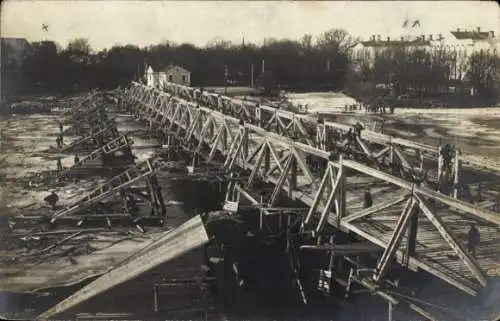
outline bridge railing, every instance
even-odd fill
[[[323,150],[330,151],[334,149],[348,150],[357,161],[364,157],[363,162],[378,169],[390,166],[392,175],[397,172],[399,177],[410,178],[416,174],[423,176],[425,180],[439,190],[450,190],[451,195],[457,198],[461,195],[469,197],[470,193],[468,185],[469,181],[461,181],[461,170],[462,164],[494,170],[500,174],[500,167],[490,161],[479,161],[461,153],[458,149],[453,149],[451,157],[447,158],[443,155],[441,147],[436,147],[364,129],[359,134],[352,143],[349,139],[349,130],[353,131],[353,126],[334,122],[320,122],[315,118],[307,115],[299,114],[207,92],[199,89],[171,83],[165,83],[163,87],[164,91],[133,82],[132,86],[144,88],[142,95],[149,95],[148,102],[152,103],[158,100],[158,95],[162,92],[173,94],[183,99],[184,103],[192,106],[201,105],[205,107],[242,120],[246,122],[289,138]]]
[[[330,152],[266,130],[250,123],[242,123],[239,119],[176,96],[136,85],[126,98],[138,108],[138,113],[148,120],[154,119],[164,132],[182,141],[197,141],[192,147],[193,152],[204,154],[210,161],[217,152],[224,160],[224,168],[229,171],[237,166],[251,172],[244,188],[250,189],[256,178],[274,184],[274,188],[267,202],[268,207],[274,207],[282,190],[291,198],[302,201],[311,208],[304,223],[317,222],[316,230],[320,231],[326,223],[354,233],[384,248],[386,252],[374,278],[379,279],[383,276],[389,257],[396,256],[401,263],[407,258],[409,263],[425,270],[471,294],[475,294],[478,288],[472,284],[473,280],[484,286],[485,277],[478,263],[462,248],[464,233],[460,232],[457,239],[456,233],[471,221],[488,226],[488,233],[496,236],[500,223],[498,214],[458,200],[417,184],[355,161],[346,159],[332,160]],[[409,223],[416,207],[420,210],[435,229],[433,233],[425,229],[420,232],[424,246],[418,256],[405,254],[399,247],[402,241],[401,232]],[[466,270],[451,275],[449,270],[433,263],[432,255],[445,251],[439,242],[445,243],[461,259]],[[368,212],[361,209],[359,204],[363,197],[358,185],[376,181],[383,183],[375,189],[379,192],[389,191],[392,196],[378,196],[385,201],[373,206]],[[355,220],[376,214],[392,217],[387,227],[395,231],[390,235],[382,235],[372,226]],[[307,157],[314,157],[323,160],[323,171],[315,169],[312,163],[307,161]],[[403,195],[409,207],[401,213],[401,209],[388,209],[398,203]],[[245,191],[244,195],[253,204],[260,203]],[[439,264],[456,265],[453,260]],[[431,202],[441,206],[429,206]],[[468,221],[463,221],[462,217],[467,217]],[[442,236],[441,242],[435,238]]]

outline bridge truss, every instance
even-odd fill
[[[263,205],[252,196],[252,185],[259,181],[274,184],[274,189],[265,199],[265,207],[278,207],[281,195],[300,201],[310,208],[302,218],[303,231],[321,234],[327,225],[349,233],[380,247],[381,253],[376,265],[369,267],[369,273],[363,277],[352,275],[352,279],[394,303],[395,299],[383,291],[390,266],[394,261],[415,271],[423,270],[471,295],[477,295],[494,275],[498,266],[500,217],[497,213],[466,201],[469,194],[467,181],[461,181],[462,165],[469,171],[498,170],[497,164],[486,162],[480,163],[452,148],[451,157],[443,155],[442,149],[366,130],[352,137],[352,126],[331,122],[323,122],[311,117],[231,99],[170,83],[165,85],[164,91],[134,83],[123,95],[122,106],[131,109],[166,135],[186,144],[191,143],[193,152],[203,156],[210,162],[221,158],[226,172],[238,169],[249,173],[247,181],[235,187],[249,202],[258,206]],[[471,256],[465,248],[468,227],[471,222],[480,228],[482,239],[475,258]],[[374,201],[373,206],[363,209],[363,195],[368,185]],[[414,305],[412,309],[425,316],[425,310]]]

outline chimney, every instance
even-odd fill
[[[380,43],[381,39],[381,35],[378,35],[377,37],[377,41],[379,41]]]
[[[401,41],[404,41],[404,37],[402,36],[400,37]]]
[[[439,40],[442,40],[443,38],[442,34],[439,34]]]
[[[387,42],[390,42],[390,37],[387,37]]]
[[[481,31],[480,27],[477,27],[477,32],[479,33]]]
[[[371,38],[372,41],[375,41],[376,37],[375,35],[372,35]]]
[[[433,40],[433,35],[431,34],[430,33],[428,38],[430,42],[431,41]]]
[[[456,31],[459,32],[460,32],[460,28],[457,28]]]

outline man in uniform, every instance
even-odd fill
[[[372,197],[369,189],[367,189],[364,194],[364,206],[363,206],[365,209],[371,207],[373,203]]]
[[[57,194],[53,191],[52,190],[51,194],[44,198],[44,201],[50,205],[53,210],[55,210],[56,204],[58,202],[59,198]]]
[[[57,171],[61,171],[63,170],[62,163],[60,158],[58,158],[57,163]]]
[[[468,244],[467,242],[468,251],[473,255],[471,256],[476,257],[476,248],[479,244],[480,240],[480,234],[474,223],[471,223],[470,228],[468,234]]]

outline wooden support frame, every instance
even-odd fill
[[[407,227],[410,219],[413,213],[413,208],[417,202],[414,198],[408,199],[392,235],[388,245],[379,261],[377,265],[377,269],[373,277],[376,282],[380,282],[385,275],[389,266],[390,262],[397,250],[401,242]]]
[[[252,142],[255,155],[247,155],[244,161],[233,160],[235,166],[247,166],[250,171],[255,173],[253,180],[258,177],[266,181],[276,184],[282,176],[272,175],[275,170],[281,169],[281,175],[287,164],[283,165],[278,158],[276,151],[289,150],[297,162],[298,172],[302,179],[310,177],[304,169],[309,169],[309,165],[302,166],[301,158],[296,156],[301,154],[314,155],[323,159],[328,159],[329,152],[323,151],[306,143],[303,143],[268,132],[257,126],[247,123],[243,126],[248,130],[249,135],[248,140]],[[500,221],[495,213],[490,212],[422,187],[415,187],[414,192],[419,196],[436,200],[450,207],[455,211],[460,211],[472,219],[486,222],[490,225],[497,225]],[[436,148],[427,149],[420,144],[409,142],[403,142],[399,139],[377,134],[372,137],[367,131],[363,131],[360,139],[382,147],[382,151],[372,152],[373,156],[380,157],[391,151],[390,144],[400,149],[402,154],[408,152],[406,148],[421,151],[427,155],[437,155]],[[224,115],[207,107],[200,106],[200,111],[205,115],[211,115],[217,119],[219,124],[223,120],[226,129],[225,133],[229,136],[234,135],[235,139],[230,140],[232,146],[230,155],[226,149],[215,147],[212,138],[201,138],[208,143],[210,150],[219,150],[222,156],[227,158],[241,157],[241,153],[233,153],[238,147],[235,141],[241,139],[239,132],[235,130],[238,120],[229,116]],[[342,164],[346,169],[358,171],[366,175],[379,179],[407,190],[411,190],[411,184],[407,181],[360,163],[344,159]],[[475,294],[477,290],[474,286],[458,280],[432,267],[415,257],[410,257],[409,263],[422,268],[471,294]],[[261,152],[255,153],[255,141],[266,141],[269,147],[268,153],[262,154],[263,162],[268,158],[272,157],[277,161],[273,168],[267,171],[255,170],[255,163],[251,162],[255,156],[259,157]],[[287,191],[291,196],[312,204],[322,185],[309,187],[313,192],[305,195],[304,182],[300,181],[301,186],[296,189],[287,184],[283,183],[281,189]],[[337,226],[349,230],[373,242],[377,241],[351,223],[354,221],[338,219]],[[287,119],[296,117],[309,125],[308,120],[292,113],[279,113],[279,118]],[[324,206],[324,194],[318,200],[314,213],[323,212]],[[266,111],[259,120],[266,123],[273,114],[263,107],[258,112]],[[325,123],[324,128],[332,129],[339,128],[343,130],[341,125]],[[332,167],[339,168],[341,162],[328,162],[327,172]],[[346,214],[345,210],[341,210],[341,200],[337,195],[336,205],[340,212]],[[289,123],[285,127],[297,131],[298,125]],[[193,135],[194,139],[200,140],[200,132],[197,128]],[[330,189],[332,176],[328,176],[328,182],[325,188]],[[338,195],[345,184],[338,183]],[[401,259],[401,251],[395,251],[396,258]],[[316,173],[311,173],[311,177],[317,181]],[[290,155],[285,155],[281,161],[286,160]],[[399,158],[393,147],[394,155]],[[181,108],[193,108],[186,105]],[[385,248],[385,244],[383,241],[381,246]],[[229,104],[227,108],[234,108]],[[186,126],[192,121],[188,120]],[[400,145],[406,143],[410,146]],[[310,135],[314,135],[313,129]],[[327,221],[332,224],[331,220]]]

